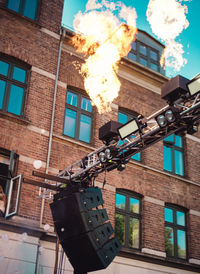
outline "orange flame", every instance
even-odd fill
[[[135,26],[136,24],[136,14],[134,9],[125,7],[123,4],[120,4],[120,9],[119,17],[131,24],[121,23],[116,16],[114,16],[112,12],[114,7],[112,4],[112,10],[100,11],[95,11],[93,10],[88,13],[82,14],[80,11],[75,18],[74,24],[79,28],[81,25],[81,31],[84,31],[84,35],[77,34],[72,38],[72,42],[78,52],[84,53],[87,57],[84,63],[81,67],[80,72],[84,78],[84,86],[91,99],[93,104],[96,105],[99,113],[110,111],[112,102],[118,95],[120,88],[120,82],[117,76],[118,66],[119,61],[122,57],[127,55],[131,48],[131,44],[134,39],[137,30]],[[96,4],[94,0],[90,0],[90,11],[92,6],[92,4]]]

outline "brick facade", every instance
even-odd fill
[[[0,110],[0,147],[9,151],[14,150],[19,157],[17,174],[23,173],[25,178],[40,180],[32,176],[33,164],[34,160],[41,160],[44,166],[39,170],[45,172],[47,161],[50,129],[58,54],[60,42],[60,25],[62,13],[63,0],[41,0],[40,16],[38,22],[33,22],[5,8],[7,0],[0,0],[0,35],[1,39],[0,46],[0,53],[17,58],[31,66],[30,77],[25,106],[25,114],[23,119],[4,112]],[[140,253],[141,257],[145,256],[141,249],[148,249],[165,254],[164,223],[164,209],[165,203],[174,204],[186,208],[188,212],[187,216],[188,236],[188,255],[190,259],[195,259],[200,262],[200,187],[199,183],[200,173],[200,145],[199,132],[192,139],[186,135],[184,141],[185,177],[173,176],[163,170],[163,143],[160,142],[142,152],[141,163],[132,160],[127,166],[126,170],[122,172],[114,170],[106,175],[107,184],[103,190],[105,205],[111,221],[114,226],[115,212],[115,195],[117,189],[126,189],[142,195],[142,244]],[[66,87],[71,87],[85,94],[83,79],[73,65],[73,61],[84,62],[71,51],[66,34],[62,49],[59,78],[56,101],[52,143],[50,155],[49,173],[55,174],[79,160],[98,147],[102,146],[102,142],[98,138],[98,131],[100,127],[110,120],[118,120],[118,108],[136,112],[148,116],[166,105],[157,92],[168,79],[164,76],[125,60],[120,65],[119,77],[121,84],[119,96],[114,102],[112,111],[100,116],[94,106],[92,133],[92,142],[88,145],[74,140],[63,135],[66,94]],[[26,184],[22,184],[18,216],[36,221],[38,227],[42,217],[42,226],[46,223],[53,225],[48,201],[45,200],[43,214],[41,211],[42,199],[37,199],[38,187]],[[193,270],[199,268],[199,264],[193,264],[188,262],[182,262],[181,267]],[[98,184],[102,185],[105,176],[101,174],[96,180]],[[126,256],[134,256],[134,252],[124,250]],[[164,260],[160,256],[152,255],[153,259]],[[174,267],[180,267],[181,261]],[[122,77],[122,71],[126,76]],[[24,227],[22,222],[19,226]]]

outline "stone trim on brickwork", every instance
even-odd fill
[[[129,166],[133,165],[136,166],[146,169],[150,171],[152,171],[156,173],[158,173],[172,178],[179,179],[177,180],[182,181],[190,184],[195,185],[200,187],[200,183],[197,183],[187,179],[183,178],[184,177],[174,175],[170,173],[168,173],[164,171],[159,170],[148,166],[135,161],[132,161],[128,163]]]
[[[158,256],[160,257],[164,257],[165,259],[166,255],[166,252],[159,251],[147,248],[142,248],[142,252],[145,253]]]
[[[194,264],[200,265],[200,260],[199,259],[195,259],[191,258],[189,259],[189,263]]]
[[[32,66],[32,71],[33,71],[41,75],[49,78],[53,80],[57,79],[55,78],[57,77],[53,74],[41,69],[34,66]],[[63,82],[59,81],[58,80],[58,85],[66,89],[67,88],[67,84]]]
[[[155,204],[159,205],[164,207],[165,203],[164,201],[153,198],[148,196],[144,196],[144,201],[145,201]]]
[[[58,40],[60,40],[60,35],[57,34],[43,27],[40,29],[40,30],[45,33],[54,38]]]
[[[194,215],[200,217],[200,211],[198,211],[190,209],[189,212],[189,214]]]
[[[28,125],[27,128],[28,130],[38,133],[47,137],[49,137],[49,131],[42,129],[32,125]]]
[[[121,77],[127,80],[144,88],[144,87],[150,90],[155,93],[159,94],[160,96],[161,92],[161,88],[155,86],[141,79],[140,79],[137,77],[133,75],[129,75],[131,74],[125,72],[121,69],[120,68],[117,74]]]
[[[189,134],[186,134],[186,138],[187,138],[193,141],[200,143],[200,138],[197,137]]]

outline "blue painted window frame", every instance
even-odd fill
[[[174,134],[172,134],[163,140],[163,169],[168,172],[172,173],[172,174],[184,177],[185,173],[184,164],[184,140],[182,136]],[[167,152],[172,155],[171,156],[170,159],[168,157],[167,162],[165,156]],[[180,157],[181,155],[182,163],[178,162],[177,154],[178,152]],[[182,171],[179,172],[177,169],[183,170]],[[166,166],[166,162],[169,166],[169,167]],[[180,141],[180,144],[178,144],[178,141]],[[178,166],[180,163],[180,167]]]
[[[1,55],[0,58],[0,66],[5,63],[8,65],[8,69],[6,73],[1,74],[1,67],[0,70],[0,81],[4,83],[5,83],[5,89],[1,99],[0,110],[4,112],[10,113],[17,116],[24,117],[24,112],[25,102],[27,94],[28,85],[30,72],[30,68],[31,68],[28,64],[24,64],[23,62],[19,60],[14,58],[15,57]],[[23,74],[19,74],[20,70]],[[18,103],[16,104],[15,105],[17,99]],[[1,93],[3,91],[1,90],[0,90]]]
[[[63,135],[67,136],[78,141],[80,141],[86,143],[91,144],[92,140],[93,120],[93,108],[91,104],[91,101],[86,95],[79,92],[69,87],[66,93],[65,112],[64,122],[63,131]],[[90,130],[89,139],[88,141],[84,140],[83,140],[82,136],[80,139],[81,134],[80,130],[83,125],[80,120],[84,118],[86,118],[86,119],[91,121],[90,126]],[[66,111],[68,110],[75,115],[76,112],[76,116],[74,128],[74,132],[73,136],[68,133],[66,133],[68,129],[67,127],[67,123],[66,116],[67,118]],[[67,98],[69,98],[68,95],[70,93],[75,95],[76,99],[74,98],[71,99],[70,103]],[[86,100],[90,101],[90,106],[89,104],[88,109],[86,109]]]
[[[138,116],[138,113],[137,115],[135,114],[129,113],[125,111],[120,109],[118,112],[118,122],[124,123],[120,120],[120,114],[121,114],[127,117],[127,121],[125,122],[127,122]],[[141,152],[138,152],[138,153],[132,156],[131,159],[137,161],[141,162]]]

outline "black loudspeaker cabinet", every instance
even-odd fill
[[[96,187],[92,187],[88,188],[72,191],[71,189],[65,189],[56,195],[52,204],[50,205],[53,217],[55,228],[64,251],[68,257],[72,265],[76,271],[80,270],[79,273],[98,270],[105,268],[110,264],[121,248],[121,245],[117,238],[113,238],[114,231],[110,222],[108,222],[108,217],[106,209],[101,208],[104,202],[102,196],[101,190]]]

